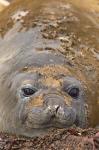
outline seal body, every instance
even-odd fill
[[[0,0],[0,11],[1,11],[8,6],[9,6],[9,2],[5,0]]]
[[[65,57],[59,50],[60,48],[62,37],[61,40],[57,38],[57,34],[54,30],[57,26],[57,24],[52,24],[54,20],[58,17],[62,17],[65,12],[63,8],[62,11],[59,15],[58,9],[59,1],[51,1],[52,5],[50,5],[48,1],[43,1],[42,4],[37,5],[39,4],[35,1],[30,1],[29,5],[26,0],[24,3],[20,0],[14,4],[14,2],[10,7],[10,11],[8,16],[10,24],[10,26],[4,27],[1,33],[2,37],[0,40],[0,88],[0,108],[0,129],[1,131],[30,136],[34,136],[46,131],[47,129],[52,128],[64,128],[69,127],[75,125],[83,128],[87,126],[88,120],[86,105],[87,98],[86,94],[87,86],[84,78],[80,71],[75,70],[75,68]],[[50,28],[52,29],[47,33],[45,32]],[[62,34],[59,29],[58,34]]]

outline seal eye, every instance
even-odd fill
[[[37,90],[38,89],[27,87],[23,88],[22,89],[23,95],[26,97],[28,97],[34,94],[35,94],[35,93]]]
[[[69,95],[74,98],[78,98],[79,94],[79,88],[75,87],[71,89],[68,91],[68,93]]]

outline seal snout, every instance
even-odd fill
[[[60,126],[60,127],[72,125],[75,121],[76,117],[75,111],[71,109],[73,108],[69,106],[65,103],[66,99],[64,99],[64,97],[60,95],[54,94],[49,94],[45,96],[44,100],[46,109],[48,116],[50,116],[50,123],[53,123],[53,126],[58,127],[56,126]]]
[[[49,106],[47,107],[49,112],[52,112],[53,114],[57,114],[58,110],[60,106],[59,105],[55,105],[53,106]]]

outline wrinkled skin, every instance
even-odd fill
[[[88,98],[87,94],[88,90],[85,79],[79,70],[75,72],[75,67],[60,53],[57,51],[50,51],[49,48],[54,49],[58,49],[60,45],[60,41],[53,39],[45,39],[42,34],[45,24],[36,22],[36,26],[32,27],[27,25],[26,24],[24,28],[22,22],[20,15],[19,16],[11,15],[17,12],[20,9],[12,10],[11,14],[8,15],[12,18],[14,26],[12,24],[6,34],[4,30],[3,38],[0,39],[0,53],[1,51],[0,60],[0,87],[2,87],[0,90],[0,130],[3,131],[27,136],[31,137],[43,133],[50,128],[66,128],[75,125],[83,128],[87,127],[88,123],[87,105]],[[28,23],[31,23],[31,20],[28,20]],[[41,15],[45,17],[43,12]],[[32,17],[28,13],[28,17]],[[45,7],[44,8],[47,16],[47,14]],[[56,11],[56,17],[58,12]],[[19,1],[22,6],[21,1]],[[36,7],[34,2],[34,7]],[[36,15],[38,15],[39,10]],[[45,21],[45,18],[42,19]],[[49,7],[45,5],[47,8]],[[24,29],[27,28],[27,30]]]

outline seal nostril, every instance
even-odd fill
[[[56,113],[57,113],[60,106],[56,105],[55,108]]]
[[[49,113],[50,111],[51,113],[51,114],[55,116],[55,114],[57,114],[60,107],[59,105],[55,105],[53,106],[48,106]]]

